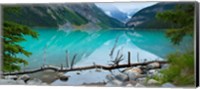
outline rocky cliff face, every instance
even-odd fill
[[[156,19],[156,15],[157,13],[173,9],[177,6],[175,5],[181,5],[186,3],[182,3],[172,2],[171,3],[167,2],[169,3],[163,2],[160,3],[156,4],[152,6],[145,8],[141,10],[132,16],[132,17],[126,24],[126,26],[130,27],[139,28],[153,28],[153,29],[157,28],[155,29],[160,28],[166,28],[170,26],[171,24],[172,26],[172,24],[164,22],[165,21],[158,20]]]
[[[97,29],[104,28],[119,28],[124,27],[123,23],[115,19],[108,16],[100,9],[93,4],[91,3],[83,3],[75,4],[69,3],[71,4],[53,4],[29,5],[4,5],[3,8],[3,15],[4,20],[9,21],[13,21],[22,24],[27,25],[31,27],[59,27],[72,29],[81,28],[93,28]]]

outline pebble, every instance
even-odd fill
[[[165,83],[160,87],[170,88],[172,88],[177,87],[171,83]]]

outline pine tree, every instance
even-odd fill
[[[13,71],[20,70],[20,64],[28,65],[27,64],[29,63],[23,59],[16,56],[18,54],[22,54],[28,57],[33,53],[27,51],[22,47],[18,44],[17,43],[24,41],[26,41],[27,40],[23,37],[26,35],[34,37],[32,38],[37,38],[38,36],[37,32],[36,32],[32,30],[26,26],[22,25],[12,22],[4,21],[3,26],[3,43],[2,41],[3,49],[3,71]]]
[[[184,5],[177,5],[177,7],[173,10],[171,10],[163,12],[157,14],[157,18],[164,21],[173,23],[175,25],[171,27],[167,30],[166,34],[168,38],[169,37],[171,40],[173,44],[178,45],[182,40],[184,36],[191,35],[189,36],[193,37],[194,27],[194,4],[186,4],[188,5],[182,4]]]

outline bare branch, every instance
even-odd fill
[[[71,64],[71,69],[72,69],[75,62],[75,60],[77,55],[76,53],[73,57]]]

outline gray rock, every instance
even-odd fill
[[[147,85],[156,85],[160,83],[158,81],[153,79],[149,79],[147,82]]]
[[[131,84],[134,86],[135,86],[137,82],[132,80],[130,80],[126,83]]]
[[[112,82],[113,84],[117,86],[120,86],[124,83],[118,80],[114,79]]]
[[[25,82],[22,80],[16,80],[16,83],[20,85],[25,85]]]
[[[26,74],[19,76],[18,80],[24,80],[25,82],[29,80],[30,78],[30,76]]]
[[[43,83],[40,85],[45,85],[43,86],[49,85],[47,83]]]
[[[27,84],[30,85],[41,85],[42,83],[43,82],[39,79],[33,78],[35,79],[27,81]]]
[[[158,75],[159,71],[158,73],[158,70],[152,69],[147,72],[147,76],[151,78],[152,77],[156,75]]]
[[[111,87],[122,86],[123,84],[124,83],[116,79],[111,80],[113,81],[108,81],[105,86],[107,87]]]
[[[136,67],[132,68],[130,70],[130,68],[125,70],[124,73],[127,74],[130,80],[136,80],[136,78],[137,78],[141,75],[142,71],[140,68]]]
[[[149,69],[160,67],[160,64],[158,62],[154,62],[147,65],[148,70]]]
[[[146,77],[142,78],[138,78],[136,81],[139,83],[144,84],[146,80]]]
[[[171,83],[165,83],[161,86],[167,88],[172,88],[177,87]]]
[[[60,79],[62,81],[67,81],[69,78],[69,76],[61,76]]]
[[[152,69],[147,72],[150,74],[154,74],[158,73],[158,71],[154,69]]]
[[[58,76],[61,81],[67,81],[69,78],[69,76],[67,76],[63,73],[59,73]]]
[[[121,81],[127,81],[129,79],[128,75],[121,73],[117,75],[116,74],[115,78]]]
[[[126,87],[133,87],[133,85],[129,83],[129,84],[126,85]]]
[[[138,83],[134,86],[137,87],[145,87],[145,86],[139,83]]]
[[[114,87],[116,85],[114,85],[110,82],[108,82],[108,84],[107,82],[105,86],[108,87]]]
[[[169,68],[169,64],[163,64],[162,66],[161,64],[161,69],[165,69]]]
[[[109,81],[115,80],[114,79],[114,77],[110,74],[108,75],[106,75],[106,79]]]

